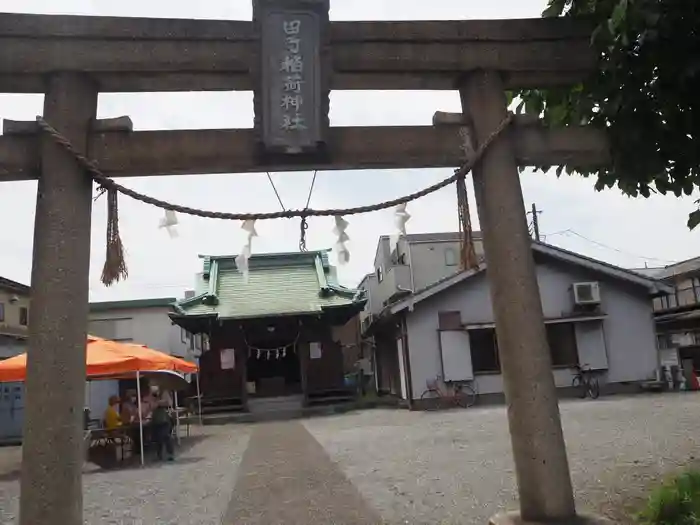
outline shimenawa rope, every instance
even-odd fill
[[[390,208],[416,200],[435,192],[461,179],[465,179],[467,175],[493,142],[512,122],[514,114],[510,113],[466,161],[463,166],[455,170],[453,175],[435,184],[413,193],[394,199],[374,204],[343,209],[312,209],[307,207],[300,210],[284,210],[275,212],[247,213],[215,212],[175,204],[142,194],[119,184],[104,174],[96,163],[75,149],[71,142],[39,115],[36,120],[41,130],[49,136],[75,158],[79,165],[88,172],[101,189],[107,192],[109,201],[107,251],[107,258],[103,272],[103,283],[108,286],[122,277],[126,277],[127,271],[123,255],[123,249],[118,230],[117,193],[121,193],[136,200],[162,209],[199,217],[226,220],[261,220],[299,217],[303,219],[314,216],[344,216],[372,212]]]

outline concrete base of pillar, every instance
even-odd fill
[[[489,525],[545,525],[544,522],[538,522],[526,521],[522,519],[519,512],[509,512],[505,513],[500,513],[490,518]],[[613,525],[612,521],[604,517],[581,514],[571,520],[551,522],[547,520],[546,525]]]

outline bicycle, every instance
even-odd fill
[[[599,384],[597,378],[593,375],[593,371],[590,369],[588,364],[575,366],[576,372],[572,381],[572,387],[580,391],[580,396],[582,399],[589,397],[592,399],[597,399],[600,393]]]
[[[467,408],[473,406],[476,402],[477,394],[473,387],[468,384],[458,383],[453,383],[451,389],[447,388],[442,388],[440,384],[447,386],[439,377],[435,380],[428,383],[427,388],[421,396],[422,405],[428,410],[437,410],[447,408]]]

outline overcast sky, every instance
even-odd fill
[[[692,200],[667,197],[632,200],[613,190],[594,192],[593,181],[571,176],[558,180],[553,175],[530,171],[521,177],[526,204],[535,202],[542,211],[539,224],[547,242],[625,267],[662,265],[698,255],[698,233],[689,233],[685,226],[687,214],[693,207]],[[197,254],[237,254],[245,240],[239,223],[208,220],[180,216],[179,237],[173,240],[158,227],[161,211],[120,197],[120,229],[128,253],[129,281],[106,289],[98,282],[105,251],[105,200],[98,201],[94,207],[90,288],[92,301],[163,296],[181,296],[201,266]],[[214,93],[172,94],[104,94],[99,99],[99,117],[130,116],[138,130],[252,127],[252,97],[250,93]],[[265,174],[229,174],[128,179],[125,184],[159,198],[204,209],[244,212],[276,210],[280,207]],[[9,12],[189,18],[251,19],[251,0],[60,0],[0,0],[0,12]],[[463,19],[537,17],[546,0],[437,0],[332,0],[331,18],[335,20],[384,19]],[[429,124],[435,110],[459,111],[459,101],[456,92],[334,92],[331,97],[331,123],[338,126],[371,125]],[[319,172],[310,205],[317,208],[346,207],[377,202],[417,190],[450,175],[450,170]],[[0,275],[29,284],[30,276],[36,182],[2,184],[0,191]],[[392,211],[349,217],[351,263],[339,269],[343,283],[354,287],[371,268],[378,235],[394,233]],[[409,205],[409,232],[451,231],[457,228],[456,198],[451,187]],[[253,252],[292,251],[298,249],[298,220],[278,220],[258,223],[259,237],[254,240]],[[271,174],[286,207],[304,207],[312,172]],[[42,96],[0,94],[0,118],[33,120],[42,111]],[[308,243],[310,250],[332,247],[332,218],[310,220]],[[472,203],[473,223],[478,227],[475,207]]]

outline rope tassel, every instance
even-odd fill
[[[119,234],[118,201],[118,191],[114,188],[108,188],[107,193],[108,208],[107,219],[106,248],[106,256],[101,278],[104,285],[109,286],[112,284],[128,277],[128,272],[124,256],[124,248]]]
[[[465,270],[478,269],[479,265],[475,250],[470,214],[468,197],[465,176],[461,176],[456,183],[460,234],[460,269]]]

